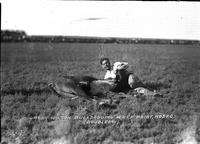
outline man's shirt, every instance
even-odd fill
[[[107,70],[106,75],[105,73],[104,79],[115,79],[116,77],[116,73],[112,70]]]
[[[104,79],[115,79],[116,78],[116,74],[117,70],[127,69],[128,67],[128,63],[126,62],[115,62],[113,65],[111,70],[107,70],[106,75],[105,73]]]

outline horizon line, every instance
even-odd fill
[[[112,36],[97,36],[93,35],[95,36],[83,35],[70,35],[54,34],[49,34],[51,35],[47,34],[28,34],[25,30],[15,29],[1,29],[1,31],[16,31],[16,32],[18,31],[25,32],[26,36],[40,36],[59,37],[59,36],[64,37],[79,37],[94,38],[113,38],[126,39],[130,39],[134,40],[135,38],[135,40],[140,39],[150,39],[154,40],[152,39],[163,40],[181,40],[196,41],[200,41],[200,39],[191,39],[175,38],[160,38],[156,37],[158,38],[153,37],[155,38],[149,37],[128,37]]]

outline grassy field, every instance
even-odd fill
[[[147,144],[151,143],[162,144],[171,144],[184,142],[184,137],[185,131],[189,128],[193,128],[195,139],[200,142],[200,66],[200,45],[162,45],[128,44],[89,44],[55,43],[1,43],[1,132],[2,141],[7,141],[15,143],[30,144],[60,143],[89,144],[101,143],[106,144],[119,143],[128,144],[132,143],[141,144]],[[130,65],[129,70],[134,72],[145,84],[163,94],[163,97],[155,98],[150,97],[146,98],[141,96],[140,98],[132,97],[122,99],[116,107],[99,107],[94,103],[82,100],[70,100],[66,98],[60,98],[47,89],[47,84],[59,78],[64,75],[89,75],[102,79],[105,73],[100,67],[99,60],[101,56],[108,57],[112,62],[119,61],[127,61]],[[109,93],[114,97],[121,94]]]

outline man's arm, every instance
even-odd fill
[[[127,62],[115,62],[113,65],[113,71],[117,72],[117,70],[127,69],[129,66]]]

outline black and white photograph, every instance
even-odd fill
[[[82,1],[48,0],[1,0],[1,104],[1,144],[196,144],[200,143],[200,2],[166,1]]]

